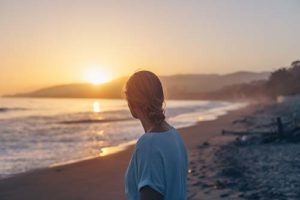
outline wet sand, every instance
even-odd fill
[[[108,200],[125,199],[124,188],[124,175],[133,150],[133,144],[125,150],[111,155],[91,159],[61,166],[38,170],[21,174],[7,179],[0,180],[0,200],[32,200],[36,199],[41,200],[45,199],[50,200],[64,200],[68,199],[77,200],[88,200],[99,199]],[[183,128],[179,130],[184,140],[188,150],[191,166],[200,166],[201,164],[195,157],[194,152],[199,151],[199,147],[209,141],[213,140],[214,137],[219,136],[222,130],[230,127],[233,121],[254,111],[255,106],[250,106],[236,111],[231,111],[227,114],[218,118],[217,120],[202,122],[194,126]],[[189,197],[202,188],[197,186],[190,187],[193,180],[189,176]],[[199,198],[205,197],[204,194],[198,194]],[[219,196],[216,192],[215,199],[219,199]]]

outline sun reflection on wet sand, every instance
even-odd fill
[[[107,147],[101,148],[100,151],[99,156],[103,157],[104,156],[110,155],[116,153],[117,153],[126,149],[127,148],[129,148],[127,147],[136,143],[136,140],[131,140],[133,141],[130,141],[126,143],[121,144],[117,146]]]
[[[102,130],[99,131],[98,132],[97,130],[96,135],[101,136],[104,134],[104,131]]]
[[[99,152],[98,156],[88,156],[84,158],[79,159],[75,159],[63,162],[56,163],[49,166],[49,168],[51,168],[64,165],[80,162],[86,160],[88,160],[93,159],[98,157],[109,156],[109,155],[117,153],[122,151],[129,147],[129,146],[134,144],[138,141],[137,140],[133,140],[116,146],[108,147],[104,147],[100,149],[100,154]]]
[[[98,101],[94,101],[96,102],[93,102],[93,112],[97,113],[101,111],[100,103]]]

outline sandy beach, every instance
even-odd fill
[[[21,174],[6,179],[0,180],[0,200],[12,200],[53,199],[57,200],[64,199],[84,200],[101,199],[107,200],[126,199],[124,193],[124,176],[133,148],[133,144],[125,150],[111,155],[106,156],[50,168],[37,170]],[[222,130],[230,127],[233,121],[251,113],[254,109],[253,105],[239,110],[231,111],[227,114],[222,116],[215,120],[201,122],[194,126],[180,129],[182,136],[188,149],[190,163],[196,163],[194,152],[199,150],[199,145],[212,140],[215,136],[219,136]],[[193,195],[195,191],[201,189],[196,187],[190,187],[192,181],[189,176],[189,196]],[[220,198],[216,192],[216,199]]]

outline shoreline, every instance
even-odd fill
[[[77,162],[29,171],[9,177],[0,180],[0,199],[98,199],[100,194],[102,199],[125,199],[124,192],[124,186],[123,181],[125,172],[135,144],[126,145],[125,149],[109,155],[83,160]],[[221,130],[229,126],[233,120],[252,111],[254,106],[250,104],[247,106],[236,110],[228,111],[225,115],[219,116],[216,120],[204,121],[199,122],[195,125],[178,129],[183,138],[188,150],[190,159],[190,153],[197,145],[201,144],[217,134],[220,134]],[[199,135],[199,131],[204,133]]]
[[[136,143],[138,139],[138,138],[126,142],[120,143],[116,145],[112,146],[106,146],[99,149],[99,151],[98,155],[93,155],[75,159],[72,159],[55,163],[51,164],[47,166],[43,166],[35,168],[29,169],[26,171],[21,172],[12,174],[2,174],[0,177],[0,181],[5,179],[10,178],[24,174],[33,172],[37,170],[49,169],[49,168],[67,165],[97,158],[110,155],[125,150]],[[245,108],[246,107],[252,103],[240,101],[225,107],[208,109],[207,111],[203,111],[203,116],[199,117],[197,122],[192,122],[185,125],[179,128],[177,128],[178,130],[195,126],[200,123],[208,121],[213,121],[217,119],[222,116],[229,114],[227,113],[229,112]]]

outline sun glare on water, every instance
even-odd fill
[[[111,78],[107,72],[98,68],[89,68],[91,69],[87,69],[84,74],[84,80],[95,85],[99,85],[100,84],[105,83],[111,80]]]
[[[97,113],[101,111],[100,103],[98,101],[94,101],[96,102],[93,102],[93,112]]]

